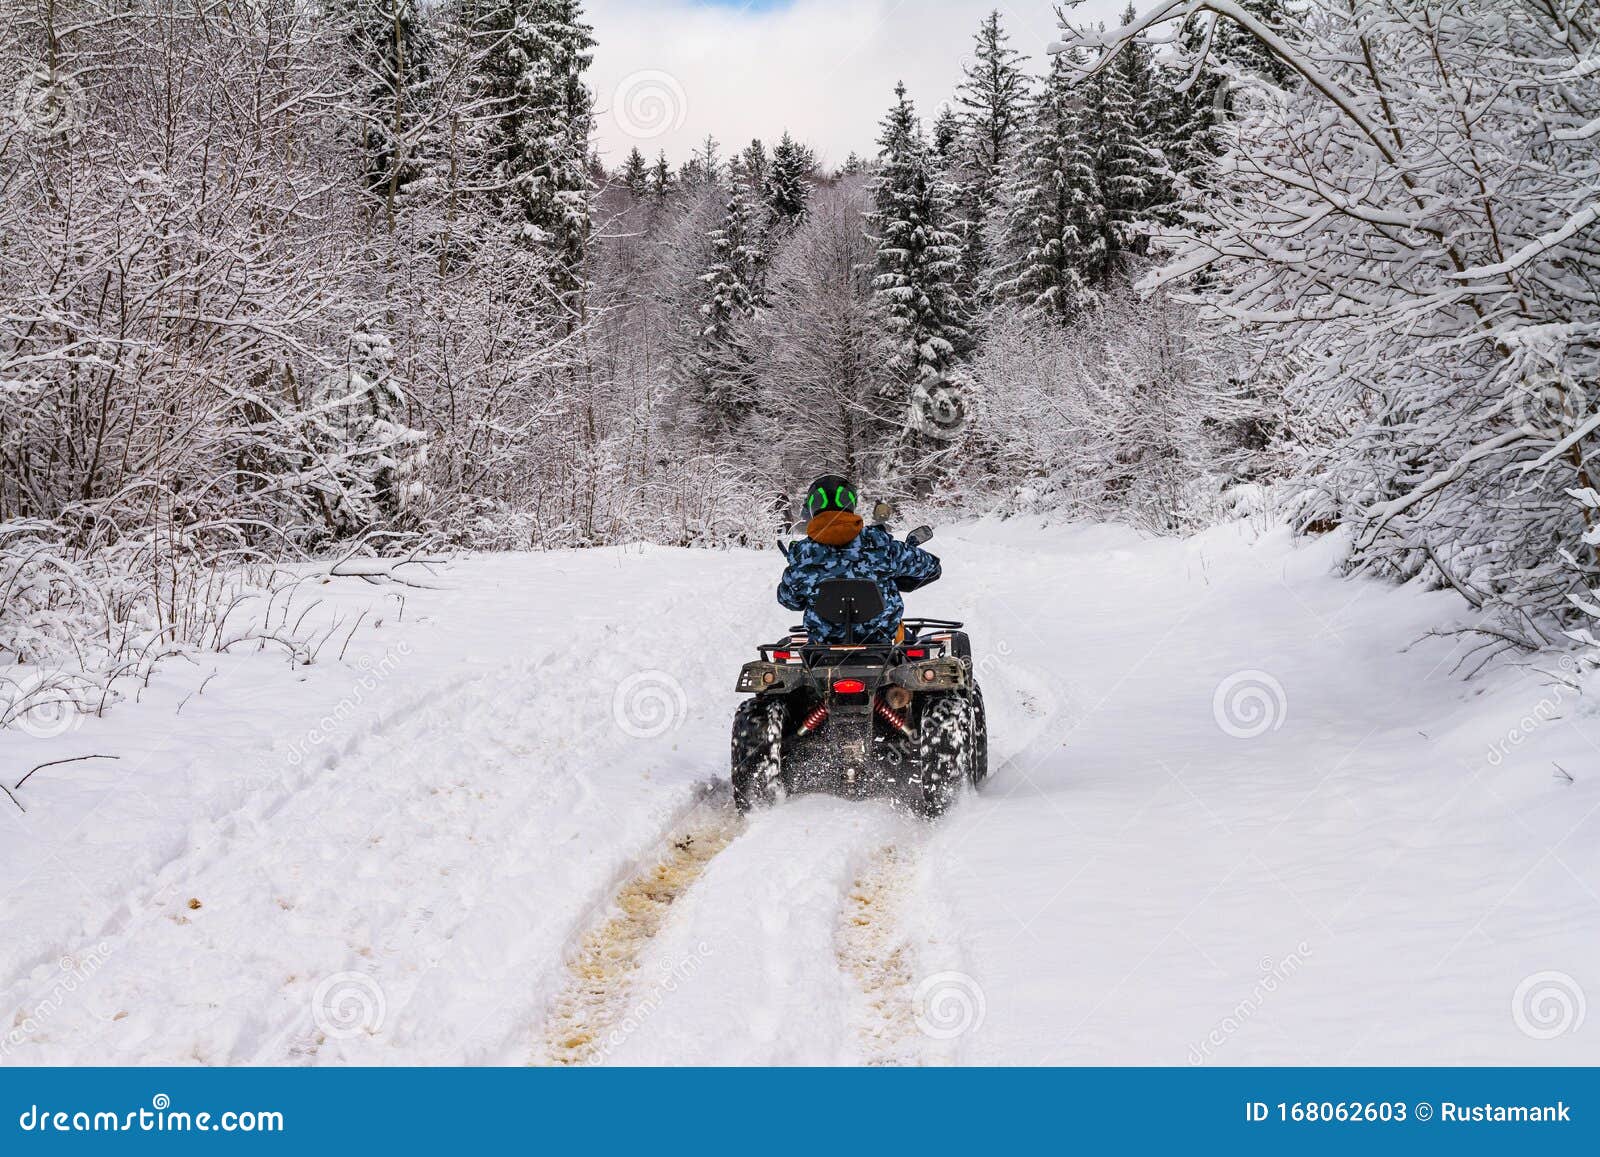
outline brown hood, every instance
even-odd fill
[[[806,529],[807,536],[812,540],[824,545],[835,547],[845,547],[860,534],[864,525],[863,519],[853,512],[835,510],[821,512],[809,520]]]

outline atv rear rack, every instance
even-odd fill
[[[803,624],[791,627],[791,634],[778,642],[757,647],[763,661],[771,663],[795,663],[807,667],[830,667],[860,664],[891,666],[926,656],[907,653],[927,649],[929,644],[948,642],[948,633],[962,628],[963,622],[943,619],[907,618],[902,623],[906,630],[906,638],[898,643],[816,643],[808,641]]]

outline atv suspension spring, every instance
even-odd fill
[[[905,736],[910,736],[910,730],[905,717],[891,708],[881,699],[875,703],[875,712],[879,718]]]
[[[808,734],[818,729],[828,717],[829,713],[825,706],[819,705],[805,717],[798,730],[798,734],[803,735]]]

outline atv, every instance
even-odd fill
[[[944,814],[964,784],[980,785],[988,775],[987,729],[982,694],[975,680],[970,641],[956,620],[906,618],[900,642],[858,643],[856,627],[883,612],[883,598],[874,581],[836,578],[818,586],[816,609],[820,617],[844,627],[847,643],[810,643],[802,625],[777,642],[759,647],[760,659],[743,665],[735,690],[754,696],[739,705],[732,729],[732,791],[741,814],[805,791],[825,791],[851,799],[888,795],[930,819]],[[933,537],[929,527],[918,527],[905,540],[915,546]]]

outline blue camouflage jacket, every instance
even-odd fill
[[[895,538],[881,526],[867,526],[842,545],[829,545],[810,536],[789,546],[788,563],[778,588],[777,599],[785,608],[804,612],[804,623],[811,641],[835,643],[845,641],[845,629],[821,619],[811,607],[819,584],[830,579],[870,579],[878,585],[885,607],[880,615],[856,628],[857,641],[890,641],[905,611],[901,593],[936,581],[942,572],[938,557]]]

